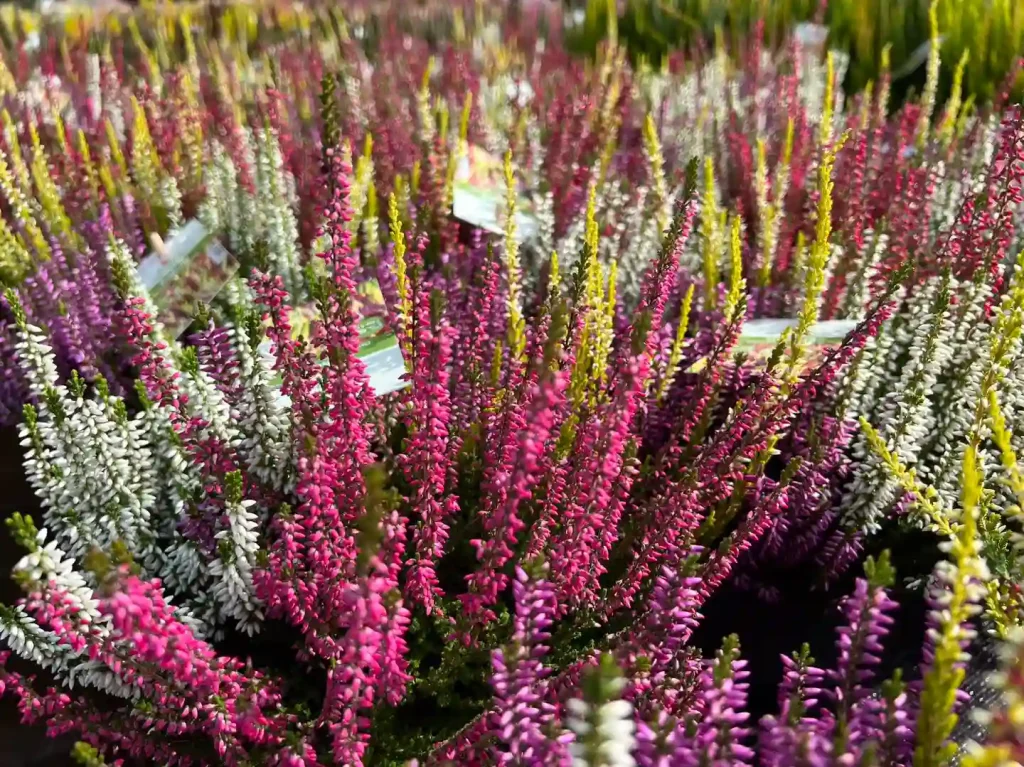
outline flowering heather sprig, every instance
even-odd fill
[[[827,753],[829,736],[827,729],[820,726],[817,716],[817,709],[826,673],[821,669],[814,667],[809,647],[805,644],[800,651],[781,658],[784,671],[778,692],[779,716],[766,716],[761,722],[759,737],[759,751],[764,763],[772,767],[781,767],[799,763],[801,754],[805,760],[813,754]]]
[[[153,477],[146,469],[151,459],[138,423],[129,418],[124,401],[111,395],[104,381],[96,387],[96,397],[86,399],[86,383],[73,371],[68,388],[59,383],[52,350],[46,345],[39,330],[27,324],[13,291],[7,297],[18,319],[21,356],[27,361],[24,368],[39,399],[39,408],[27,404],[21,437],[29,455],[26,465],[30,481],[42,500],[48,523],[65,539],[70,551],[78,557],[94,545],[106,546],[117,539],[137,551],[148,530],[150,509],[153,503]]]
[[[187,404],[187,398],[180,390],[178,383],[180,375],[171,362],[168,343],[163,338],[163,329],[157,318],[158,312],[131,266],[132,262],[126,251],[124,242],[111,239],[109,254],[114,283],[123,303],[123,309],[118,319],[118,329],[124,341],[132,345],[133,355],[130,362],[139,370],[139,378],[145,385],[150,399],[156,404],[174,412]]]
[[[911,360],[903,370],[898,389],[887,395],[888,405],[885,409],[887,420],[886,437],[897,454],[915,457],[914,449],[925,434],[930,413],[925,406],[929,394],[936,381],[936,373],[946,361],[948,353],[949,323],[946,318],[950,303],[950,287],[948,273],[935,288],[931,305],[922,315],[919,325],[912,331],[917,341],[911,351]],[[850,526],[859,529],[876,529],[879,520],[895,499],[895,488],[889,479],[882,475],[875,459],[861,449],[865,459],[858,468],[845,501]]]
[[[533,564],[534,575],[530,576],[521,568],[517,569],[513,586],[516,615],[511,643],[503,650],[495,650],[492,657],[494,672],[490,680],[495,692],[495,707],[496,727],[503,745],[495,754],[500,763],[516,765],[566,765],[570,763],[565,746],[567,736],[552,740],[547,731],[554,719],[554,707],[545,700],[543,681],[551,671],[543,665],[542,659],[547,652],[556,609],[555,590],[545,579],[547,565]]]
[[[703,709],[697,721],[691,748],[698,762],[721,767],[728,765],[746,765],[752,763],[754,752],[746,742],[750,734],[750,728],[745,725],[750,716],[745,710],[748,684],[744,681],[750,674],[745,670],[746,662],[738,658],[738,639],[734,636],[729,636],[713,661],[709,663],[701,678],[700,687],[702,694]]]
[[[284,166],[281,144],[273,129],[268,126],[258,135],[256,143],[256,203],[259,210],[259,221],[263,229],[270,254],[274,257],[273,272],[282,276],[290,293],[298,299],[304,296],[301,268],[301,255],[296,207],[295,179]]]
[[[80,649],[62,645],[49,627],[40,623],[33,614],[30,605],[23,603],[12,608],[4,607],[0,619],[0,631],[8,645],[14,652],[72,683],[79,674],[79,681],[106,689],[113,686],[103,684],[101,674],[91,674],[82,661]],[[15,570],[22,582],[33,587],[41,583],[64,589],[70,598],[77,601],[78,608],[96,616],[94,599],[81,574],[74,569],[73,561],[59,548],[56,541],[46,542],[47,534],[45,530],[37,530],[31,518],[16,513],[9,518],[7,525],[18,543],[29,552],[17,564]]]
[[[283,392],[292,399],[292,412],[302,431],[296,435],[302,448],[297,459],[296,493],[300,501],[293,522],[286,517],[280,521],[286,525],[272,550],[269,571],[263,578],[263,589],[270,608],[285,611],[291,621],[310,631],[318,631],[310,622],[315,614],[325,627],[334,622],[330,614],[337,609],[354,553],[354,523],[360,507],[363,467],[369,465],[365,427],[368,391],[362,364],[356,357],[358,338],[352,301],[356,290],[351,274],[354,264],[346,224],[350,218],[346,197],[346,173],[351,171],[340,150],[330,149],[328,153],[335,176],[328,220],[319,233],[330,272],[317,289],[325,322],[316,324],[310,343],[323,343],[329,364],[324,371],[291,335],[279,277],[275,286],[268,278],[258,278],[257,297],[271,310],[273,350],[284,379]],[[305,559],[305,576],[296,571],[296,554]],[[313,389],[321,383],[326,401]]]
[[[893,583],[894,573],[889,563],[888,552],[884,552],[877,562],[869,558],[865,567],[866,578],[857,580],[854,592],[847,600],[844,611],[848,624],[839,629],[839,657],[835,671],[835,749],[840,750],[872,736],[871,728],[874,724],[872,708],[875,701],[868,701],[869,693],[868,686],[874,682],[875,669],[881,661],[882,644],[894,619],[889,614],[898,606],[885,592]]]
[[[655,699],[659,708],[671,714],[678,714],[680,708],[687,703],[685,694],[691,675],[688,643],[701,618],[698,608],[700,601],[700,578],[681,575],[666,566],[655,581],[641,618],[642,624],[635,629],[625,644],[626,655],[635,665],[642,657],[644,665],[649,664],[649,670],[632,678],[629,693],[635,701],[649,695]],[[686,562],[685,569],[692,570],[700,553],[696,547]]]
[[[162,735],[151,741],[116,732],[126,725],[148,723],[168,735],[193,732],[211,735],[212,745],[230,764],[237,760],[240,747],[237,735],[256,743],[269,743],[264,727],[270,724],[259,712],[259,705],[274,707],[274,695],[257,676],[243,676],[241,664],[216,658],[206,645],[192,638],[191,630],[177,621],[153,584],[139,581],[123,566],[115,571],[104,557],[93,558],[108,589],[116,578],[114,591],[95,596],[66,560],[54,559],[53,543],[42,549],[45,531],[35,535],[30,520],[22,526],[21,540],[31,551],[18,567],[26,582],[36,589],[24,604],[50,633],[46,641],[83,661],[70,670],[72,685],[77,674],[86,683],[133,701],[119,714],[92,713],[84,700],[58,696],[52,689],[45,696],[51,701],[34,704],[30,681],[8,673],[14,692],[22,698],[26,722],[49,716],[54,735],[77,728],[94,744],[112,743],[131,756],[175,754],[161,747]],[[72,704],[66,722],[59,712]]]
[[[917,767],[944,763],[955,751],[955,745],[947,741],[957,721],[957,690],[963,678],[966,649],[975,633],[968,622],[979,611],[988,571],[980,555],[977,533],[977,517],[982,495],[982,478],[979,473],[976,449],[970,445],[964,456],[962,510],[954,538],[942,546],[950,555],[950,561],[942,564],[934,591],[928,596],[932,609],[924,660],[926,665],[920,697],[917,703],[916,742],[913,764]]]
[[[633,767],[636,763],[632,753],[635,743],[635,725],[632,718],[632,707],[628,701],[620,697],[625,684],[612,656],[605,653],[597,665],[589,669],[583,680],[583,698],[572,698],[566,705],[568,716],[567,722],[576,739],[569,745],[572,756],[572,763],[581,767]]]
[[[837,668],[828,673],[813,667],[807,646],[791,659],[783,658],[785,672],[780,691],[780,715],[763,719],[760,734],[760,749],[769,764],[813,764],[821,760],[856,763],[864,759],[876,759],[885,764],[917,764],[928,736],[919,729],[926,719],[916,707],[917,696],[908,693],[900,671],[878,688],[873,689],[874,669],[879,663],[895,604],[888,598],[886,586],[892,583],[894,575],[885,552],[878,561],[868,560],[865,579],[858,579],[854,594],[846,601],[847,624],[839,629],[839,658]],[[937,705],[951,707],[954,699],[950,697]],[[929,664],[931,655],[926,646],[925,662]],[[915,716],[917,727],[915,755]],[[955,692],[955,685],[944,689]]]
[[[526,407],[511,402],[497,411],[500,416],[492,421],[491,431],[507,430],[519,436],[499,448],[501,452],[489,460],[483,484],[493,508],[483,507],[485,530],[490,534],[486,541],[473,541],[481,566],[467,577],[468,593],[460,596],[466,615],[471,618],[493,619],[494,615],[490,609],[506,586],[509,577],[501,571],[514,554],[512,547],[526,524],[518,517],[520,505],[531,497],[538,480],[537,469],[545,460],[545,453],[553,447],[550,440],[567,383],[564,375],[559,372],[534,385]],[[501,390],[507,398],[514,399],[521,372],[515,361],[511,361],[513,376],[508,387]]]
[[[324,352],[329,363],[325,370],[324,389],[329,398],[328,416],[335,426],[327,434],[328,455],[338,461],[340,473],[337,486],[343,520],[346,516],[345,503],[350,504],[347,521],[351,521],[360,493],[362,469],[370,464],[368,433],[364,425],[375,404],[363,363],[357,356],[359,348],[358,314],[355,307],[357,256],[351,244],[352,234],[348,226],[353,214],[349,198],[349,178],[352,173],[348,147],[328,148],[330,199],[324,211],[324,220],[317,238],[324,248],[319,254],[328,268],[327,280],[320,283],[322,293],[318,298],[322,307]]]
[[[236,406],[242,391],[238,379],[238,363],[231,343],[232,329],[227,327],[218,327],[210,321],[205,307],[200,307],[200,315],[196,320],[201,329],[190,337],[190,344],[194,349],[199,367],[216,385],[228,406]]]
[[[280,493],[291,488],[293,477],[293,448],[287,414],[271,384],[271,369],[260,350],[265,335],[260,314],[254,307],[244,306],[237,313],[233,330],[234,341],[233,349],[237,362],[237,397],[232,412],[237,419],[242,437],[238,445],[239,452],[245,461],[249,473],[273,492]]]
[[[434,568],[444,551],[448,536],[449,522],[459,511],[458,498],[453,494],[445,495],[451,469],[449,435],[452,429],[449,377],[453,331],[444,316],[441,293],[424,285],[416,294],[416,349],[412,358],[413,372],[412,404],[409,413],[410,437],[400,461],[406,468],[407,479],[415,491],[411,502],[414,514],[421,520],[413,536],[415,559],[411,560],[405,591],[411,602],[421,604],[428,615],[433,611],[435,599],[442,595]]]
[[[240,627],[250,634],[258,630],[259,621],[262,617],[261,607],[255,595],[253,576],[258,545],[258,534],[259,518],[251,509],[255,501],[242,499],[242,475],[237,471],[225,476],[226,493],[225,514],[228,519],[228,527],[216,533],[217,555],[210,565],[210,574],[215,581],[214,597],[221,603],[225,614],[238,620]]]

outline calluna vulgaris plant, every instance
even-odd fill
[[[771,53],[754,37],[746,48],[656,72],[632,69],[613,46],[591,65],[569,57],[560,43],[560,15],[501,8],[431,8],[409,19],[389,7],[228,7],[214,25],[181,12],[71,25],[37,49],[19,32],[0,60],[2,149],[5,406],[18,425],[40,516],[13,515],[8,526],[25,553],[13,571],[26,596],[0,611],[1,689],[16,699],[24,720],[80,739],[74,757],[84,764],[369,765],[373,764],[668,765],[948,765],[970,643],[979,631],[1010,637],[1020,625],[1020,371],[1024,267],[1019,255],[1024,116],[1005,96],[983,111],[936,100],[940,50],[933,49],[923,97],[890,114],[888,77],[850,99],[841,90],[844,55],[821,56],[797,42]],[[841,608],[833,667],[817,668],[807,646],[785,659],[776,712],[756,722],[749,712],[750,673],[734,635],[706,659],[693,641],[708,602],[725,584],[776,600],[787,573],[836,589],[883,527],[926,528],[942,560],[924,580],[930,622],[914,673],[882,674],[897,581],[890,555],[869,556]],[[158,237],[169,239],[196,217],[240,258],[241,270],[178,339],[134,268]],[[457,170],[472,142],[504,158],[504,235],[495,237],[451,218]],[[406,389],[377,396],[359,353],[358,285],[378,280],[404,357]],[[767,359],[735,351],[747,319],[792,319]],[[969,758],[996,764],[1013,754],[1012,678],[1004,711],[992,712],[993,742]],[[841,343],[821,351],[810,342],[818,321],[839,319],[852,328]],[[520,238],[521,189],[528,191],[537,234]],[[315,321],[300,333],[293,309],[313,306]]]

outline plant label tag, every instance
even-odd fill
[[[796,328],[798,321],[794,319],[756,319],[745,323],[733,352],[744,352],[750,360],[762,365],[766,363],[782,335],[788,328]],[[804,342],[807,352],[802,367],[802,371],[814,366],[820,362],[827,351],[841,344],[846,335],[857,327],[859,320],[830,320],[816,323],[808,329]]]
[[[208,303],[217,295],[239,268],[238,260],[197,220],[191,219],[164,243],[155,238],[153,248],[137,266],[138,275],[160,313],[160,319],[171,338],[177,338],[189,327],[200,303]]]
[[[745,322],[739,337],[733,349],[733,354],[742,353],[748,361],[760,367],[766,365],[773,350],[786,330],[797,326],[797,319],[758,319]],[[858,326],[861,320],[830,320],[816,323],[808,329],[804,342],[806,353],[799,372],[805,372],[821,362],[827,351],[841,344],[845,337]],[[687,369],[687,373],[698,373],[707,366],[707,358],[701,358]]]
[[[355,300],[360,319],[359,325],[360,345],[357,355],[364,363],[371,388],[378,397],[406,388],[410,382],[405,378],[406,368],[397,337],[389,322],[387,309],[377,280],[371,279],[358,284]],[[293,339],[310,339],[314,322],[318,319],[319,312],[313,304],[292,308],[290,316]],[[269,341],[264,341],[261,350],[273,365]],[[280,388],[283,379],[276,373],[271,383]],[[322,356],[319,364],[326,366],[329,362]],[[288,397],[281,395],[282,401],[291,404]]]
[[[811,22],[798,23],[794,28],[793,33],[794,37],[798,44],[819,53],[823,50],[825,44],[829,33],[829,27]]]
[[[462,157],[456,170],[453,192],[453,215],[460,220],[490,232],[501,235],[505,234],[506,206],[506,191],[503,161],[477,146],[470,145],[466,154]],[[516,239],[521,243],[533,238],[538,232],[538,223],[533,211],[533,205],[521,190],[517,198],[516,227]]]

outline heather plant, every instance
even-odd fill
[[[788,514],[778,520],[754,556],[763,562],[756,571],[817,561],[831,580],[857,558],[866,533],[874,532],[899,508],[900,495],[856,432],[854,415],[866,415],[891,431],[886,436],[904,460],[938,478],[950,506],[958,496],[956,467],[988,387],[1001,387],[1015,364],[1017,338],[1012,306],[1014,221],[1020,210],[1019,112],[1010,108],[1003,119],[967,116],[955,105],[929,118],[924,106],[907,105],[887,128],[879,122],[888,101],[887,82],[859,98],[849,116],[841,113],[842,99],[834,89],[837,60],[830,55],[823,64],[824,88],[806,90],[793,80],[794,92],[812,100],[773,113],[771,96],[758,94],[756,81],[739,85],[738,109],[749,108],[751,125],[775,120],[774,149],[763,139],[752,140],[739,131],[741,111],[729,114],[729,140],[715,142],[713,104],[677,113],[707,115],[680,134],[690,140],[709,125],[705,148],[729,147],[720,160],[705,163],[701,242],[706,251],[723,248],[729,212],[723,209],[721,178],[747,180],[730,193],[742,208],[757,211],[757,235],[745,237],[745,277],[756,286],[750,308],[753,316],[788,316],[806,297],[804,274],[811,259],[826,259],[819,307],[822,318],[858,317],[872,294],[901,270],[906,270],[893,306],[895,313],[834,393],[834,413],[808,412],[804,426],[794,431],[795,440],[778,447],[814,461],[798,468],[798,482]],[[846,125],[835,161],[843,170],[829,254],[809,246],[804,222],[806,179],[818,161],[813,147],[837,137],[837,125]],[[703,269],[705,282],[716,279],[722,265],[698,254],[689,261],[691,269]],[[771,598],[775,588],[761,576],[740,578]],[[808,103],[824,110],[815,129],[808,127]],[[769,178],[791,202],[780,206]],[[894,183],[907,194],[898,202],[891,195]],[[769,172],[771,152],[777,152],[774,176]],[[793,211],[777,229],[781,210]]]
[[[264,252],[292,294],[303,295],[302,272],[315,231],[322,111],[337,109],[339,130],[355,147],[367,147],[358,161],[354,201],[365,258],[374,258],[381,227],[366,223],[384,214],[388,194],[429,209],[430,263],[436,250],[451,250],[455,230],[441,225],[450,211],[454,170],[471,140],[501,156],[512,148],[520,177],[534,193],[540,236],[523,249],[524,281],[532,286],[555,249],[568,272],[582,248],[589,188],[596,187],[595,212],[605,228],[600,258],[618,265],[617,289],[629,309],[636,305],[645,264],[654,258],[683,186],[686,161],[695,154],[713,160],[703,181],[719,211],[743,215],[744,275],[757,290],[756,313],[763,316],[791,315],[799,305],[803,269],[797,234],[811,235],[816,162],[843,126],[860,129],[836,160],[859,188],[836,198],[845,203],[834,218],[851,227],[858,251],[835,258],[825,316],[854,316],[870,298],[865,238],[886,228],[897,175],[913,163],[906,146],[882,140],[890,131],[887,84],[860,100],[858,120],[843,113],[843,56],[833,55],[831,68],[799,45],[774,61],[755,38],[736,69],[722,53],[693,71],[662,73],[630,69],[613,47],[593,67],[574,61],[520,19],[507,43],[484,42],[492,28],[485,15],[438,48],[389,28],[395,16],[381,15],[372,48],[351,30],[367,26],[355,10],[349,23],[336,15],[318,16],[312,41],[295,34],[283,16],[278,30],[242,43],[231,34],[217,46],[197,47],[192,36],[204,28],[188,15],[156,24],[147,35],[128,25],[127,58],[82,49],[88,28],[65,38],[68,57],[19,49],[56,73],[35,106],[12,101],[5,136],[12,169],[4,194],[17,214],[8,268],[14,285],[31,276],[32,295],[23,297],[23,309],[52,331],[63,376],[73,367],[90,380],[95,366],[118,392],[122,372],[108,344],[109,278],[103,257],[108,229],[124,240],[137,260],[148,251],[153,233],[167,239],[183,219],[195,215],[245,262]],[[946,145],[965,127],[966,111],[950,107],[934,127]],[[894,123],[917,122],[916,141],[931,134],[932,124],[908,113]],[[7,407],[16,412],[25,391],[15,375]],[[727,226],[701,223],[724,247]],[[691,268],[697,255],[690,247],[682,259]],[[136,75],[144,76],[146,88],[132,91]],[[54,235],[62,258],[50,259]],[[325,73],[331,89],[317,98]],[[274,23],[259,15],[257,30]],[[15,125],[34,125],[25,136]],[[90,194],[68,196],[71,187]]]
[[[934,86],[890,116],[888,80],[850,100],[841,91],[843,55],[821,57],[798,41],[776,59],[754,38],[733,65],[722,53],[680,72],[633,69],[613,45],[593,65],[571,60],[535,18],[513,17],[503,40],[488,16],[452,11],[442,40],[425,18],[299,9],[296,18],[236,7],[225,12],[221,36],[173,14],[144,33],[135,21],[99,55],[69,30],[61,51],[27,52],[0,71],[32,99],[7,100],[0,187],[8,203],[5,314],[27,476],[40,502],[40,517],[13,516],[9,527],[26,554],[14,569],[25,598],[0,612],[0,634],[14,655],[0,675],[27,720],[82,739],[76,758],[203,764],[643,764],[948,763],[966,649],[984,601],[986,627],[1004,635],[1018,622],[1010,532],[1019,514],[1014,375],[1019,347],[1022,273],[1010,260],[1020,214],[1020,109],[936,109]],[[900,512],[941,536],[945,559],[927,581],[932,611],[919,674],[876,679],[893,609],[890,559],[871,559],[843,605],[835,670],[816,669],[806,650],[787,661],[777,717],[749,721],[749,670],[732,635],[706,660],[692,642],[705,605],[727,585],[778,597],[773,572],[813,568],[823,588],[857,563],[869,537]],[[180,338],[169,331],[136,263],[193,216],[238,254],[243,266]],[[451,218],[456,169],[473,141],[504,157],[504,232],[490,236]],[[404,358],[406,388],[377,396],[360,353],[358,285],[377,278]],[[746,319],[793,319],[764,361],[736,352]],[[809,337],[820,320],[840,318],[853,330],[816,358]],[[536,237],[519,237],[521,181],[535,199]],[[49,674],[43,685],[21,669],[25,660]]]
[[[1012,112],[990,139],[1009,160],[980,166],[977,180],[965,182],[982,191],[977,198],[989,212],[975,239],[959,233],[975,219],[974,199],[964,199],[957,211],[938,214],[952,225],[946,230],[935,228],[937,246],[957,256],[954,262],[937,273],[926,265],[907,287],[901,309],[865,352],[867,371],[854,398],[856,409],[877,427],[878,439],[866,430],[854,443],[855,454],[862,457],[845,491],[841,507],[849,543],[849,531],[875,528],[903,503],[905,487],[886,466],[877,448],[884,445],[896,460],[930,484],[940,506],[949,509],[955,504],[960,476],[955,470],[968,444],[975,444],[982,465],[997,466],[1000,450],[988,425],[989,399],[995,397],[1013,402],[1019,344],[1020,260],[1011,254],[1013,211],[1020,206],[1020,112]],[[1011,503],[1003,485],[994,487],[990,510],[983,514],[982,535],[993,570],[1015,582],[999,512]],[[1005,172],[1009,180],[1001,192],[995,189],[994,178]],[[1008,414],[1002,429],[1011,433],[1021,429]]]
[[[448,705],[450,717],[486,723],[487,695],[480,696],[488,650],[505,642],[543,642],[544,620],[558,619],[561,676],[587,677],[591,647],[640,647],[658,635],[659,610],[647,594],[653,573],[687,566],[700,576],[693,610],[718,586],[784,503],[788,483],[764,476],[767,459],[801,404],[836,376],[885,317],[884,307],[807,378],[765,376],[720,423],[710,417],[723,370],[717,359],[734,343],[745,312],[738,218],[732,226],[730,283],[720,303],[721,329],[711,337],[713,361],[693,381],[697,394],[671,386],[660,408],[648,409],[655,341],[671,296],[681,288],[674,276],[698,207],[694,171],[629,323],[614,321],[615,269],[602,267],[593,193],[589,207],[586,248],[570,279],[551,274],[539,305],[526,299],[512,222],[501,249],[475,248],[469,266],[494,274],[463,308],[450,302],[473,273],[432,273],[425,263],[426,236],[405,235],[399,208],[391,204],[397,323],[413,386],[378,405],[356,353],[355,279],[359,271],[351,203],[358,176],[346,145],[323,150],[329,192],[315,241],[321,264],[306,273],[320,314],[308,339],[293,339],[282,276],[253,270],[231,327],[211,325],[187,348],[165,338],[123,242],[113,240],[108,255],[117,297],[112,324],[130,350],[144,407],[134,416],[103,386],[90,398],[80,377],[59,385],[51,352],[12,294],[28,379],[44,392],[39,410],[30,407],[26,430],[37,489],[49,509],[45,531],[18,517],[16,534],[30,552],[17,570],[31,596],[5,618],[5,633],[29,659],[54,657],[56,671],[83,679],[77,654],[87,650],[101,690],[137,688],[147,702],[141,711],[133,701],[118,716],[151,716],[202,741],[197,759],[239,760],[256,749],[315,761],[330,752],[339,764],[415,755],[430,741],[452,736],[451,722],[409,734],[401,708],[461,695],[464,705]],[[254,633],[268,622],[302,642],[300,657],[322,676],[322,710],[314,719],[288,713],[278,677],[245,689],[240,664],[209,646],[227,627]],[[95,467],[122,465],[128,441],[170,459],[165,488],[125,487],[111,499],[82,471],[93,450]],[[529,618],[523,594],[511,636],[502,599],[510,584],[507,567],[525,557],[559,561],[543,580],[555,600],[550,617]],[[620,683],[582,681],[583,704],[569,706],[568,732],[584,733],[589,716],[613,742],[630,705],[610,698]],[[726,683],[742,671],[729,646],[698,684],[725,708],[717,728],[731,727],[730,709],[743,706]],[[152,637],[152,658],[169,676],[122,677],[120,655],[142,630]],[[113,743],[100,722],[85,740],[119,754],[178,753],[174,743]],[[267,397],[268,361],[249,357],[267,332],[288,404]],[[92,616],[69,603],[70,623],[50,615],[42,605],[72,597],[51,574],[60,571]],[[290,443],[277,460],[291,463],[282,479],[257,470],[266,445]],[[828,239],[831,156],[820,164],[822,239]],[[180,691],[179,661],[209,668],[209,682]],[[77,438],[86,427],[106,434],[101,412],[129,436],[114,443]],[[809,280],[804,322],[813,322],[821,264]],[[632,746],[598,740],[575,750],[628,754]],[[649,615],[628,641],[612,639],[632,614]],[[650,420],[674,436],[648,444],[643,431]],[[495,656],[495,690],[512,695]],[[459,339],[475,339],[457,361],[451,349]],[[189,700],[214,700],[182,720]],[[95,498],[95,512],[69,501],[71,497]],[[716,545],[689,561],[697,540]],[[799,327],[786,359],[800,358]],[[248,720],[216,712],[219,700]],[[179,507],[178,523],[155,522]],[[634,478],[643,471],[650,480],[634,490]],[[27,701],[28,683],[11,682]],[[541,674],[517,663],[516,674]],[[742,476],[729,466],[750,464]]]

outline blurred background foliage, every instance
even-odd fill
[[[820,22],[829,28],[828,46],[847,51],[851,59],[845,83],[848,92],[857,91],[878,78],[884,47],[889,44],[891,68],[895,79],[912,81],[924,69],[930,36],[929,11],[931,0],[624,0],[590,0],[573,3],[581,22],[567,32],[575,50],[589,54],[610,34],[616,34],[635,62],[644,59],[656,66],[674,51],[690,51],[713,46],[717,40],[734,47],[748,37],[758,22],[763,22],[765,44],[770,47],[782,46],[800,22]],[[941,42],[942,82],[948,87],[961,56],[969,50],[969,59],[964,74],[964,92],[980,102],[989,101],[998,91],[1019,58],[1024,55],[1024,0],[937,0],[936,11]],[[1024,77],[1017,76],[1014,95],[1024,95]]]

